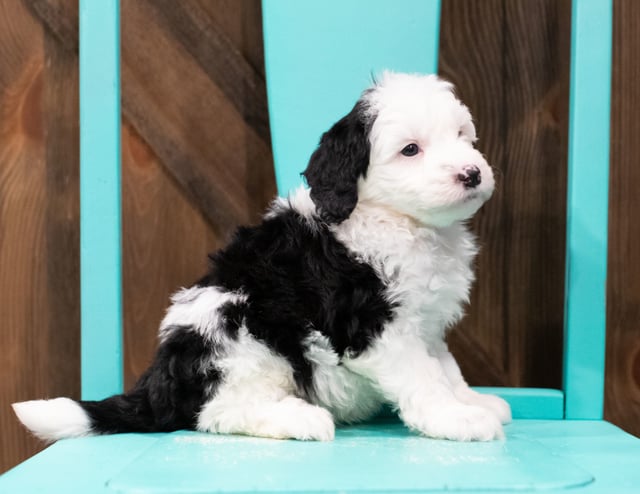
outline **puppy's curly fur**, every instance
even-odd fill
[[[492,169],[474,146],[476,134],[468,109],[455,97],[450,84],[434,76],[387,73],[363,93],[353,109],[324,134],[304,173],[310,189],[301,188],[285,199],[276,199],[260,226],[239,229],[229,246],[211,256],[211,271],[193,286],[176,292],[160,328],[160,343],[154,362],[131,391],[96,402],[78,402],[65,398],[18,403],[13,406],[22,423],[45,440],[96,433],[189,429],[280,438],[332,440],[336,423],[352,423],[372,417],[385,402],[396,408],[407,426],[430,437],[463,440],[490,440],[503,436],[502,424],[510,420],[510,407],[500,398],[476,393],[468,387],[445,343],[445,331],[461,319],[473,279],[472,264],[476,251],[475,241],[464,224],[494,192]]]

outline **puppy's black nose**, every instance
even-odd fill
[[[474,165],[470,165],[463,168],[464,173],[458,174],[457,179],[462,182],[465,188],[474,188],[481,183],[481,175],[480,171],[478,167]]]

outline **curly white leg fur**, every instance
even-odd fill
[[[504,434],[501,422],[493,411],[483,407],[465,404],[455,395],[453,387],[442,361],[428,353],[425,342],[405,332],[397,334],[384,334],[373,348],[348,364],[351,369],[368,377],[377,384],[386,397],[399,408],[400,415],[407,426],[430,437],[463,441],[486,441],[503,438]]]
[[[482,407],[466,405],[454,402],[446,403],[441,403],[436,406],[420,407],[413,409],[405,409],[401,411],[402,418],[409,427],[418,431],[429,437],[461,441],[486,441],[505,438],[502,426],[496,416],[490,411]]]
[[[202,406],[198,418],[197,426],[199,430],[217,433],[233,433],[272,438],[329,441],[334,438],[335,427],[332,415],[325,409],[311,404],[295,396],[296,386],[292,368],[286,359],[276,354],[264,344],[250,335],[244,327],[239,330],[238,339],[229,343],[225,354],[216,361],[216,365],[225,377],[209,401]]]
[[[220,400],[214,399],[204,406],[199,416],[198,429],[203,431],[219,433],[232,433],[279,439],[288,439],[330,441],[334,439],[335,427],[331,414],[325,409],[310,404],[301,399],[292,396],[288,396],[278,401],[272,402],[258,402],[249,404],[230,406]]]
[[[480,393],[473,390],[465,384],[457,387],[455,393],[456,397],[462,402],[466,404],[481,407],[492,412],[502,424],[507,424],[511,422],[512,418],[510,405],[503,399],[494,395]]]
[[[439,352],[438,359],[447,378],[450,383],[456,398],[464,404],[480,407],[492,412],[502,424],[510,423],[512,419],[511,409],[508,403],[503,399],[495,395],[483,394],[477,392],[469,387],[463,377],[459,367],[452,354],[445,348]]]

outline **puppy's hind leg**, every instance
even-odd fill
[[[287,359],[277,354],[264,344],[251,336],[245,328],[241,328],[237,339],[229,345],[224,355],[215,363],[224,377],[208,401],[202,407],[198,415],[197,428],[202,431],[218,433],[233,433],[272,438],[328,441],[334,438],[335,427],[332,415],[325,409],[314,405],[296,396],[297,387],[293,374],[293,369]]]
[[[222,433],[231,433],[278,439],[288,439],[330,441],[334,439],[335,428],[332,416],[327,410],[309,403],[299,398],[288,395],[279,400],[262,400],[258,399],[244,402],[233,403],[224,397],[217,397],[205,404],[198,418],[198,429],[209,432]]]

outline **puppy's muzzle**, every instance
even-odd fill
[[[480,170],[477,166],[473,165],[468,165],[463,168],[463,173],[459,173],[457,176],[458,180],[463,184],[466,189],[471,189],[477,187],[481,182],[481,174]]]

